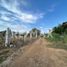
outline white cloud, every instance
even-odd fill
[[[7,9],[13,12],[18,13],[18,2],[17,1],[19,0],[9,0],[9,2],[6,1],[8,0],[1,0],[1,3],[0,4],[6,8]]]
[[[40,13],[39,16],[41,18],[45,17],[43,16],[47,14],[45,13]]]
[[[19,2],[18,1],[20,0],[9,0],[9,3],[6,2],[6,0],[1,0],[1,3],[0,4],[6,8],[7,9],[15,13],[18,18],[18,19],[22,19],[20,20],[26,23],[27,21],[27,23],[31,23],[35,22],[41,18],[43,18],[44,14],[41,13],[37,15],[33,14],[25,13],[20,10],[19,6]],[[27,6],[27,3],[23,0],[20,1],[25,5],[26,4]],[[6,16],[5,19],[8,19]],[[23,8],[23,7],[22,6],[22,8]],[[12,18],[12,20],[13,20],[13,19]]]
[[[56,6],[56,4],[53,4],[49,7],[48,12],[53,12],[55,10]]]
[[[50,29],[51,30],[53,29],[51,28],[45,28],[41,26],[40,28],[41,32],[41,33],[45,34],[43,33],[48,33]]]
[[[36,16],[36,15],[29,14],[25,13],[22,13],[19,17],[23,22],[32,23],[36,22],[38,19],[42,18],[42,15],[41,14]]]
[[[23,32],[31,30],[30,29],[30,27],[26,25],[23,25],[23,23],[20,25],[19,23],[21,22],[16,23],[18,24],[13,24],[16,22],[12,22],[10,21],[15,21],[17,19],[21,21],[22,22],[27,23],[34,23],[38,20],[43,18],[44,17],[44,13],[38,13],[40,14],[36,13],[32,14],[33,13],[27,13],[20,10],[19,6],[19,2],[18,1],[20,0],[8,0],[10,2],[6,2],[8,1],[6,0],[0,0],[0,6],[2,6],[8,10],[10,11],[2,10],[0,10],[0,14],[1,14],[0,18],[4,20],[6,21],[4,21],[0,20],[0,25],[2,25],[2,27],[0,27],[0,30],[4,28],[4,29],[8,27],[10,27],[12,30],[18,32],[16,31]],[[21,0],[23,4],[22,3],[21,7],[22,6],[22,9],[23,7],[22,5],[27,5],[28,5],[26,1],[25,3],[25,0]],[[12,17],[8,17],[6,14],[13,16]],[[8,21],[8,23],[4,22],[7,21]],[[13,13],[14,13],[14,14],[13,15]]]
[[[24,25],[16,24],[18,25],[13,25],[9,23],[8,25],[7,23],[7,27],[11,28],[12,31],[18,32],[22,33],[23,32],[29,31],[30,28],[28,26]]]
[[[3,14],[0,18],[1,19],[6,21],[10,21],[10,18],[4,15]]]
[[[5,29],[9,27],[12,31],[19,32],[21,33],[26,32],[30,30],[30,27],[25,25],[15,24],[16,25],[9,23],[7,23],[0,21],[0,31],[5,30],[7,30]]]

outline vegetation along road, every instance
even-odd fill
[[[11,60],[8,60],[11,58],[9,58],[4,62],[3,67],[5,67],[6,64],[6,67],[67,67],[67,51],[63,50],[64,49],[60,49],[50,48],[46,46],[51,44],[51,43],[44,39],[41,38],[35,41],[35,42],[20,48],[18,51],[18,53],[17,51],[13,57],[13,54]]]

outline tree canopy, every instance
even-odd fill
[[[67,22],[63,22],[63,23],[53,28],[53,33],[61,34],[65,34],[63,33],[67,34]]]

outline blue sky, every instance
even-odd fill
[[[19,32],[23,32],[31,30],[33,28],[37,28],[41,30],[43,32],[48,32],[49,29],[53,28],[53,27],[58,25],[59,24],[60,24],[65,21],[67,21],[67,0],[0,0],[0,30],[4,30],[8,27],[12,28],[11,29],[11,30]]]

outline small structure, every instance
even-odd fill
[[[12,38],[15,38],[16,37],[16,33],[14,32],[12,32]]]
[[[40,31],[35,28],[31,30],[29,34],[30,34],[30,38],[35,38],[33,37],[37,38],[40,34]]]
[[[10,45],[12,33],[10,29],[8,28],[7,27],[5,38],[5,47],[9,46]]]
[[[12,32],[10,28],[7,28],[5,36],[5,47],[9,46],[10,47],[11,47],[15,45],[14,43],[16,39],[19,43],[22,39],[23,42],[27,40],[25,39],[29,39],[30,38],[30,39],[33,38],[38,38],[39,35],[40,37],[40,31],[39,30],[35,28],[30,31],[29,33],[25,33],[21,34],[18,32],[19,33],[13,32]],[[28,38],[28,37],[29,37],[29,38]]]
[[[49,29],[48,37],[52,37],[50,38],[54,37],[52,35],[52,30]]]

